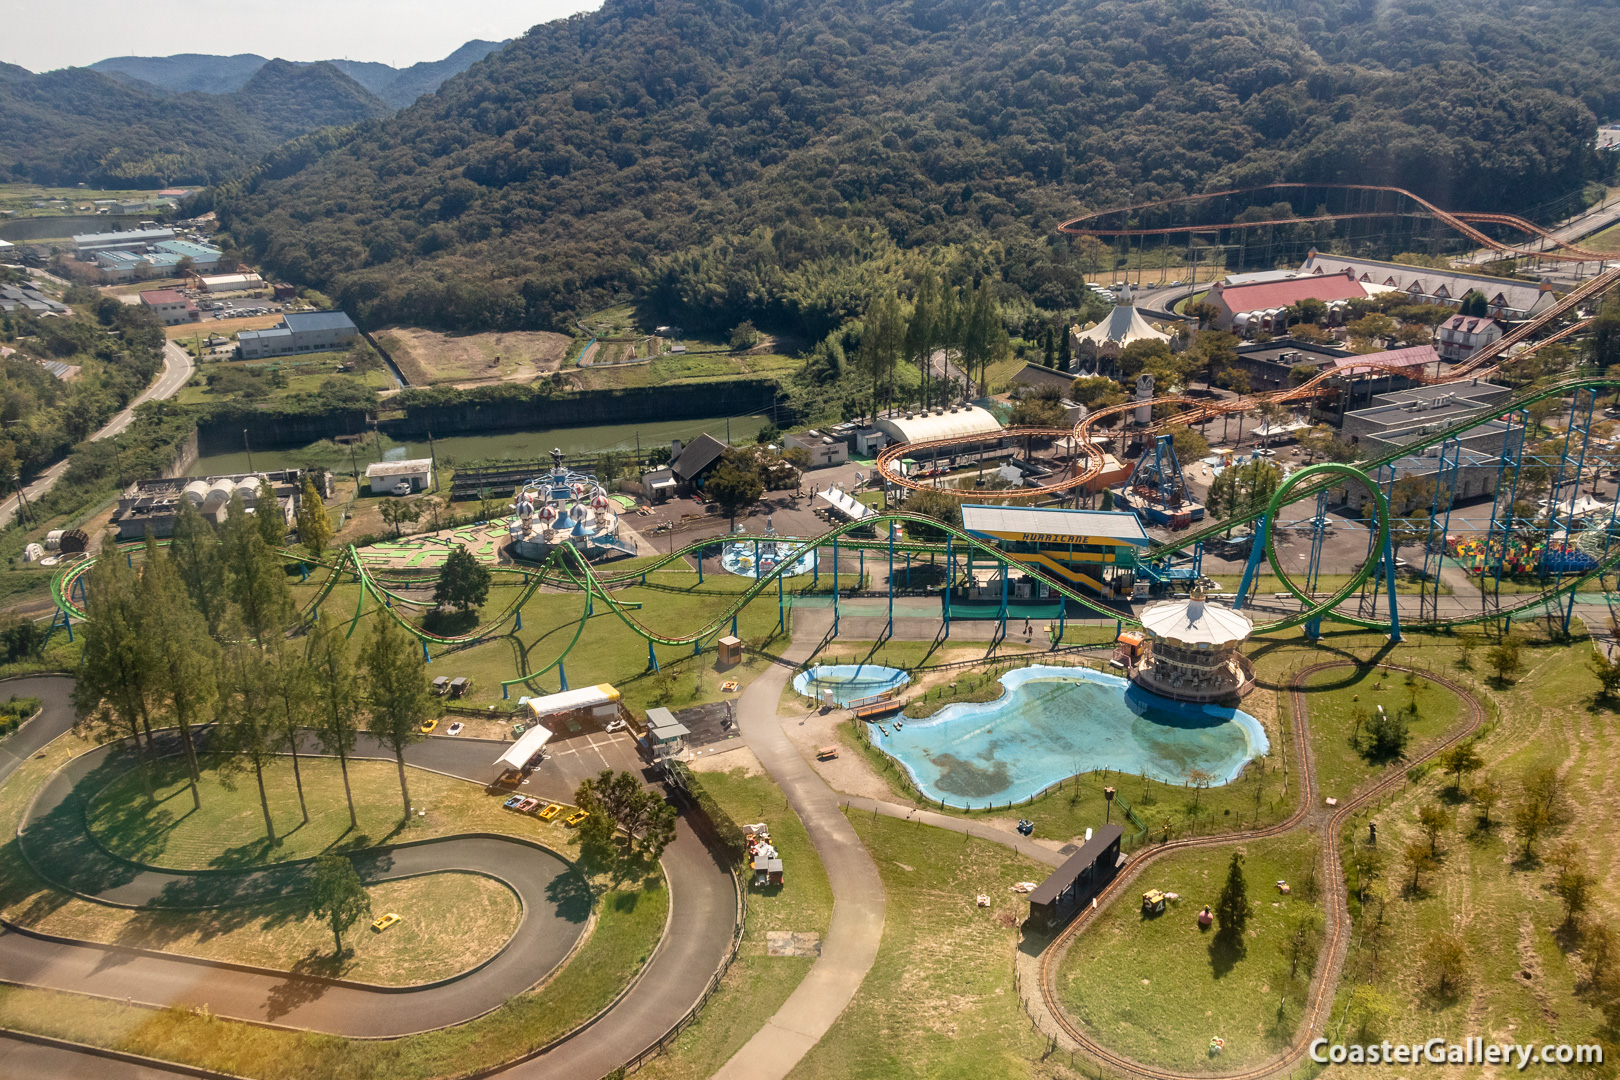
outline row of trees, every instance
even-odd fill
[[[930,272],[922,275],[909,306],[892,291],[881,292],[868,304],[860,326],[859,369],[871,382],[872,414],[895,402],[896,371],[902,361],[917,367],[923,409],[944,403],[946,399],[930,389],[938,384],[934,357],[953,357],[970,378],[976,380],[981,395],[988,393],[986,370],[991,363],[1010,355],[1011,344],[988,278],[972,285],[952,286]]]
[[[194,804],[200,806],[200,757],[210,752],[225,772],[254,772],[268,838],[277,836],[265,791],[264,771],[281,753],[290,753],[301,813],[308,820],[299,767],[299,733],[310,729],[342,768],[352,824],[357,824],[346,764],[361,730],[367,731],[395,755],[404,815],[410,816],[410,798],[403,763],[404,749],[421,738],[420,724],[438,712],[415,640],[390,617],[375,618],[355,664],[344,623],[325,611],[295,638],[299,625],[280,548],[282,524],[274,514],[248,515],[240,498],[232,496],[223,525],[216,528],[184,500],[167,550],[149,540],[139,570],[111,550],[88,571],[84,657],[74,691],[78,712],[107,737],[128,737],[135,746],[147,795],[152,796],[151,764],[158,751],[158,729],[175,728]]]

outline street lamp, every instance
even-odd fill
[[[1104,787],[1105,807],[1105,823],[1111,822],[1111,806],[1116,794],[1116,789],[1111,786]]]

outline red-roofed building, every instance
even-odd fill
[[[177,325],[200,320],[200,313],[194,302],[178,291],[170,290],[153,290],[140,293],[142,306],[151,312],[165,325]]]
[[[1494,318],[1458,315],[1448,320],[1438,328],[1439,352],[1442,359],[1452,363],[1462,362],[1470,358],[1481,348],[1503,337],[1504,329]]]
[[[1283,329],[1281,312],[1307,297],[1321,300],[1329,306],[1329,323],[1342,322],[1350,300],[1368,297],[1369,291],[1348,274],[1334,274],[1228,286],[1220,282],[1212,287],[1207,300],[1220,311],[1213,323],[1216,327],[1243,335],[1257,331],[1278,332]]]
[[[1438,365],[1441,358],[1432,345],[1423,345],[1367,354],[1335,358],[1333,363],[1337,374],[1353,374],[1369,372],[1376,368],[1419,368],[1431,364]]]

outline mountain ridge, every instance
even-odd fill
[[[167,91],[227,94],[240,91],[270,59],[251,52],[234,55],[186,53],[163,57],[125,56],[106,58],[85,66],[104,74],[117,73]],[[424,94],[432,93],[443,81],[509,43],[475,39],[465,43],[443,59],[420,62],[400,69],[381,62],[352,61],[334,58],[322,61],[279,61],[304,66],[321,63],[330,64],[394,108],[403,108]]]
[[[566,328],[576,315],[633,293],[653,299],[684,325],[730,326],[750,317],[816,336],[861,309],[876,287],[936,252],[969,278],[993,273],[1006,303],[1054,311],[1079,304],[1085,276],[1070,243],[1052,238],[1053,224],[1084,209],[1281,180],[1391,184],[1470,210],[1537,204],[1598,179],[1594,109],[1620,110],[1620,42],[1600,2],[1551,0],[1559,19],[1489,0],[1462,14],[1411,4],[1425,41],[1386,43],[1380,15],[1358,0],[913,0],[869,3],[856,0],[609,0],[597,11],[538,26],[411,108],[320,145],[298,144],[218,192],[214,204],[237,243],[278,274],[328,290],[364,322],[407,321],[453,329]],[[1404,56],[1399,70],[1379,62],[1384,50]]]

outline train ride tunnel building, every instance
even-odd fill
[[[998,547],[1012,562],[1028,566],[1044,576],[1102,597],[1130,596],[1135,582],[1138,549],[1147,547],[1151,541],[1135,513],[1126,512],[968,504],[962,506],[963,530]]]

